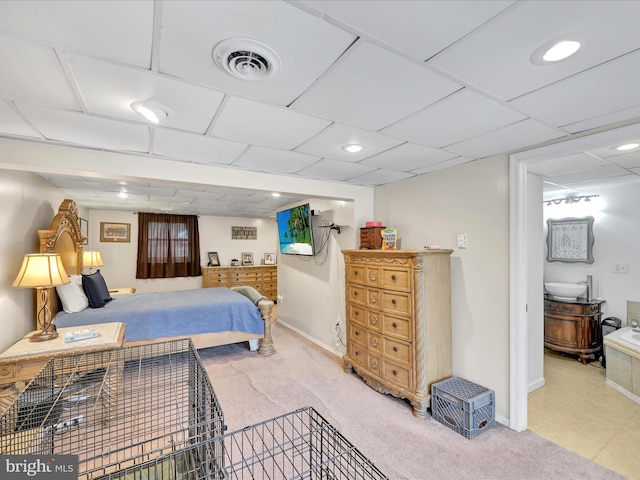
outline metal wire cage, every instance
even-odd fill
[[[71,454],[79,456],[78,480],[121,478],[121,472],[135,469],[139,473],[127,479],[146,478],[168,479],[181,478],[207,478],[211,475],[207,470],[212,464],[210,455],[220,457],[222,453],[220,438],[225,430],[223,413],[206,372],[192,343],[187,339],[83,354],[53,359],[39,373],[0,418],[0,454],[40,455]],[[187,466],[170,461],[174,452],[189,450],[191,459]]]
[[[308,407],[226,434],[222,410],[198,354],[190,340],[173,341],[58,358],[51,360],[0,418],[0,454],[29,455],[67,454],[79,456],[78,480],[201,480],[252,479],[386,479],[384,475],[313,408]]]

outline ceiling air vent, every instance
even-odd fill
[[[271,48],[260,42],[252,39],[244,38],[233,38],[221,42],[216,45],[213,50],[212,55],[214,61],[222,70],[235,77],[244,80],[260,80],[265,79],[275,74],[280,69],[280,61],[278,56]]]

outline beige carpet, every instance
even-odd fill
[[[239,344],[201,350],[200,354],[210,377],[224,413],[226,423],[231,431],[307,406],[312,406],[391,479],[406,480],[526,479],[557,480],[578,479],[583,480],[624,479],[617,474],[546,440],[530,431],[517,433],[497,424],[474,439],[469,440],[432,419],[419,419],[413,416],[409,403],[374,391],[355,375],[343,373],[341,360],[286,328],[274,324],[275,356],[263,357]]]

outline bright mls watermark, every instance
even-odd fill
[[[76,480],[78,477],[78,455],[0,455],[0,478],[8,480]]]

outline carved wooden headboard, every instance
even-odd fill
[[[58,253],[68,275],[78,275],[82,273],[83,245],[84,238],[81,233],[77,204],[72,199],[65,199],[61,204],[48,230],[38,230],[40,245],[40,253]],[[54,316],[59,311],[58,298],[54,288],[49,291],[49,308]],[[38,295],[38,309],[42,306]]]

